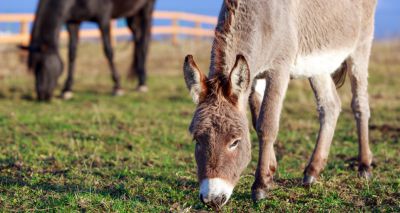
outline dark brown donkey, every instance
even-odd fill
[[[320,128],[316,146],[309,162],[304,171],[304,184],[309,185],[313,183],[323,169],[327,159],[341,105],[335,86],[347,71],[351,81],[353,97],[352,106],[358,130],[359,152],[359,176],[370,179],[372,155],[368,142],[368,122],[370,114],[367,90],[368,63],[373,36],[376,0],[336,0],[224,0],[220,14],[211,55],[210,73],[207,78],[199,69],[190,55],[185,58],[184,73],[186,83],[197,106],[190,128],[196,142],[195,155],[198,168],[198,179],[200,183],[200,200],[209,205],[219,207],[226,203],[239,179],[241,172],[245,169],[251,158],[251,147],[248,123],[246,116],[247,101],[249,101],[253,119],[253,124],[258,134],[260,150],[258,164],[252,189],[253,200],[263,199],[272,183],[277,164],[273,147],[278,134],[280,115],[286,91],[291,78],[308,78],[315,95],[320,119]]]
[[[59,53],[59,34],[63,25],[66,23],[67,29],[70,37],[69,44],[69,59],[68,76],[61,95],[66,99],[72,97],[72,88],[79,29],[81,22],[86,21],[91,21],[97,23],[101,32],[104,49],[112,74],[112,78],[114,82],[113,94],[118,95],[122,94],[119,75],[115,66],[113,59],[113,52],[111,44],[110,23],[112,18],[126,17],[128,26],[132,32],[135,44],[134,60],[132,65],[131,72],[137,75],[139,79],[138,91],[146,91],[146,73],[145,66],[149,43],[151,36],[151,28],[152,16],[155,0],[41,0],[38,5],[31,35],[30,46],[25,48],[29,50],[29,60],[28,64],[29,68],[34,70],[36,82],[35,81],[37,95],[39,100],[50,100],[58,79],[62,72],[63,66]]]

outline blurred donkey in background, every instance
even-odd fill
[[[111,19],[115,18],[126,17],[128,27],[132,32],[135,44],[133,60],[130,73],[138,76],[139,84],[137,90],[141,92],[147,91],[146,82],[146,70],[145,66],[151,34],[152,15],[154,8],[155,0],[40,0],[36,13],[29,46],[21,48],[29,50],[28,68],[34,70],[36,80],[35,85],[38,101],[47,101],[51,99],[59,77],[63,70],[63,64],[59,52],[59,35],[64,23],[66,24],[69,35],[69,57],[68,76],[61,94],[62,98],[67,99],[73,97],[72,88],[77,45],[78,41],[78,33],[80,25],[83,21],[89,21],[96,22],[101,32],[104,49],[112,74],[112,78],[114,83],[113,92],[114,95],[122,95],[123,91],[120,84],[120,77],[113,61],[113,54],[110,31]]]

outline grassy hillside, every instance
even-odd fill
[[[178,46],[171,46],[167,43],[153,43],[149,63],[149,94],[138,94],[133,91],[136,84],[126,80],[123,84],[127,94],[121,98],[110,96],[112,84],[101,47],[94,44],[82,44],[79,51],[74,99],[69,101],[55,100],[50,104],[36,103],[33,99],[33,77],[26,73],[24,65],[20,63],[18,53],[11,47],[2,47],[0,55],[0,211],[102,211],[169,212],[209,210],[201,204],[198,198],[198,187],[194,157],[194,145],[187,130],[194,108],[185,86],[181,72],[182,61],[185,54],[193,53],[203,71],[207,68],[211,42],[203,41],[183,42]],[[256,135],[252,129],[253,160],[244,173],[228,205],[222,210],[227,212],[270,211],[347,211],[351,209],[361,211],[379,210],[400,211],[400,92],[400,43],[377,43],[374,48],[370,70],[370,97],[372,116],[370,124],[371,145],[374,155],[374,178],[371,182],[357,179],[357,140],[354,120],[350,107],[350,90],[348,82],[340,90],[343,106],[327,166],[318,183],[310,189],[301,188],[302,172],[314,147],[318,125],[316,109],[312,92],[306,80],[292,80],[285,102],[278,141],[275,146],[278,160],[278,170],[276,176],[277,187],[271,191],[268,199],[256,204],[251,203],[250,188],[254,178],[258,149]],[[116,47],[116,61],[124,77],[131,61],[131,46],[125,42]]]

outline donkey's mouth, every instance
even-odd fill
[[[219,210],[227,203],[228,199],[225,195],[220,195],[222,196],[218,197],[210,202],[208,203],[205,202],[201,194],[200,196],[200,200],[201,198],[202,203],[214,209],[215,210]]]

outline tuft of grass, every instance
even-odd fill
[[[198,198],[198,184],[196,178],[196,166],[193,153],[194,145],[187,131],[194,108],[185,86],[181,72],[182,60],[186,54],[193,54],[205,72],[208,62],[211,41],[184,41],[178,46],[172,46],[167,43],[157,42],[152,43],[149,65],[149,94],[134,93],[135,83],[128,80],[122,82],[127,94],[122,97],[111,97],[112,85],[106,61],[101,53],[101,46],[87,42],[80,46],[78,57],[74,99],[69,101],[54,99],[51,104],[33,102],[33,76],[26,73],[17,52],[10,47],[1,52],[0,75],[0,211],[47,211],[180,212],[210,210],[201,204]],[[400,126],[400,96],[398,92],[400,83],[400,44],[396,42],[376,44],[373,51],[370,69],[370,98],[372,115],[370,125],[370,141],[374,156],[374,179],[370,181],[357,179],[356,160],[358,150],[355,124],[350,107],[351,94],[348,82],[340,90],[343,108],[337,127],[328,163],[317,184],[309,189],[301,187],[302,172],[314,147],[318,125],[316,108],[312,92],[306,80],[296,80],[292,81],[285,101],[278,140],[275,145],[278,161],[278,170],[276,176],[276,187],[271,190],[267,199],[255,204],[250,199],[250,188],[254,178],[258,150],[256,134],[252,130],[253,159],[239,182],[230,201],[221,211],[228,212],[296,211],[400,211],[400,152],[399,148]],[[116,48],[116,61],[123,76],[127,74],[131,61],[131,48],[129,43],[119,43]],[[62,54],[65,60],[66,51],[63,47]]]

